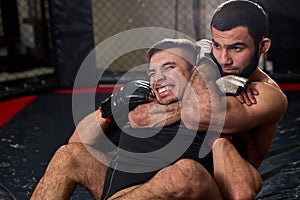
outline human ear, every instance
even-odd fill
[[[265,37],[265,38],[262,39],[260,43],[261,45],[260,44],[260,49],[261,53],[267,53],[271,45],[271,41],[270,38]]]

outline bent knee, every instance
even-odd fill
[[[64,145],[59,148],[56,153],[57,153],[71,157],[77,157],[79,156],[86,151],[86,150],[85,146],[81,143],[71,143]]]
[[[180,169],[188,172],[189,173],[195,173],[200,171],[198,170],[205,170],[205,168],[199,163],[194,160],[190,159],[182,159],[178,160],[175,164],[174,162],[174,166],[178,167]]]
[[[58,151],[64,152],[69,154],[71,155],[79,153],[86,148],[84,146],[82,143],[68,143],[70,144],[61,145],[63,146],[59,147]]]
[[[195,185],[199,185],[201,182],[201,180],[204,180],[210,175],[204,167],[199,163],[191,159],[182,159],[178,161],[173,165],[173,170],[179,171],[178,172],[174,174],[178,175],[174,177],[179,180],[175,180],[177,181],[181,181],[186,186],[191,184]]]
[[[60,147],[59,148],[55,153],[51,161],[53,163],[59,166],[61,167],[59,168],[69,168],[77,165],[74,165],[77,159],[81,157],[80,156],[85,149],[83,145],[80,143],[73,143],[71,144],[67,144]]]
[[[201,189],[201,183],[203,183],[204,182],[200,180],[206,180],[205,176],[210,176],[203,166],[202,166],[197,162],[193,160],[189,159],[183,159],[178,161],[172,165],[167,167],[161,171],[161,172],[163,176],[163,180],[167,182],[164,183],[165,187],[165,192],[169,193],[167,194],[172,194],[172,196],[178,196],[183,197],[181,196],[189,197],[198,196],[199,190],[199,186]]]

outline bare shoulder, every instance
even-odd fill
[[[280,117],[283,115],[286,110],[288,102],[286,96],[275,82],[252,82],[251,85],[259,91],[259,95],[256,97],[259,105],[266,107],[270,109],[273,109],[273,113],[276,114]]]
[[[267,95],[273,96],[271,97],[277,96],[280,100],[288,102],[286,96],[282,91],[278,85],[274,82],[252,82],[251,84],[254,88],[258,89],[259,93],[261,94],[265,93]]]

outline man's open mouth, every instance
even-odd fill
[[[165,92],[169,89],[171,89],[167,86],[163,86],[165,87],[158,88],[157,90],[159,94]]]

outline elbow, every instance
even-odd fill
[[[205,120],[210,118],[204,116],[200,116],[199,112],[195,112],[195,110],[192,110],[182,109],[181,114],[181,119],[184,124],[185,125],[187,129],[194,130],[203,131],[207,131],[210,124],[210,120]]]
[[[194,113],[195,112],[192,112],[188,110],[183,108],[181,111],[181,119],[186,128],[190,129],[191,130],[196,130],[199,128],[196,125],[195,120],[196,119],[192,117]]]

